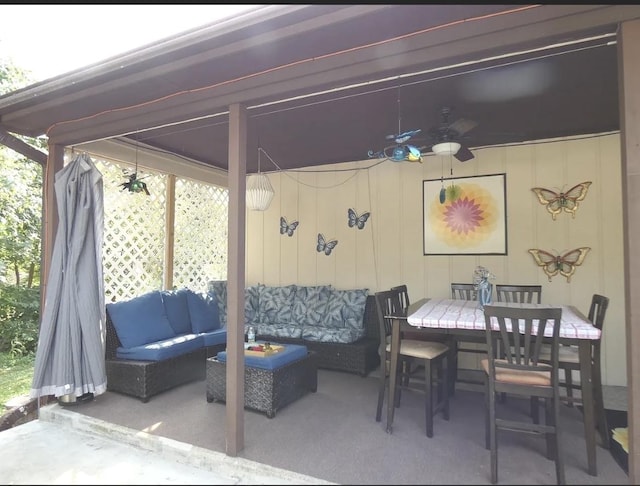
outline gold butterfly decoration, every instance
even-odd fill
[[[586,196],[589,186],[593,183],[590,181],[585,181],[574,186],[566,192],[556,192],[552,190],[540,187],[535,187],[531,189],[537,196],[540,203],[546,206],[547,211],[552,215],[554,221],[558,213],[563,210],[570,213],[575,217],[575,213],[578,208],[578,202],[583,200]]]
[[[529,249],[528,252],[531,253],[537,265],[541,267],[547,276],[550,282],[553,277],[559,273],[565,277],[568,283],[575,271],[577,266],[581,265],[590,249],[589,247],[581,247],[569,251],[561,255],[555,255],[546,251],[538,249]]]

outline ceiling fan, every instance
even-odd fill
[[[465,162],[474,158],[472,153],[462,142],[463,136],[478,125],[477,121],[461,118],[450,123],[449,118],[451,111],[451,107],[443,107],[440,112],[441,116],[441,121],[440,125],[431,127],[427,133],[432,145],[426,146],[426,153],[431,152],[440,155],[452,155],[461,162]]]

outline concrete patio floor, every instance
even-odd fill
[[[0,449],[2,456],[0,463],[0,483],[8,484],[176,484],[335,484],[322,480],[262,464],[242,458],[233,458],[223,454],[173,440],[148,434],[73,412],[55,403],[40,408],[40,418],[0,432]]]

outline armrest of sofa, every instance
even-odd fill
[[[118,337],[108,312],[106,312],[106,344],[105,357],[107,360],[116,358],[116,352],[117,348],[122,346],[122,345]]]
[[[368,295],[366,301],[363,319],[363,324],[365,331],[365,337],[368,339],[372,339],[379,343],[379,329],[377,312],[376,308],[375,295]]]

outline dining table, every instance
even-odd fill
[[[392,397],[396,386],[400,337],[403,330],[415,331],[420,329],[427,333],[449,334],[455,337],[466,336],[482,337],[487,335],[483,309],[477,300],[468,300],[444,298],[424,298],[414,302],[399,315],[386,316],[392,318],[391,357],[388,397]],[[495,302],[491,304],[512,307],[542,308],[561,307],[562,313],[559,343],[578,346],[579,353],[586,449],[587,455],[588,473],[593,476],[597,476],[596,455],[596,417],[592,384],[591,346],[593,341],[601,338],[601,331],[596,327],[578,310],[573,305],[501,302]],[[391,433],[394,414],[394,400],[387,399],[387,417],[386,430]],[[608,433],[600,427],[603,440],[608,440]],[[545,333],[551,336],[552,328],[547,326]]]

